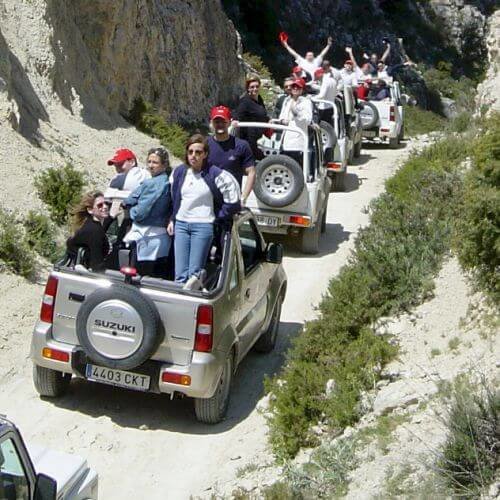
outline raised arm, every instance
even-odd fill
[[[359,68],[359,66],[354,56],[353,52],[352,47],[348,46],[345,49],[345,50],[349,56],[350,60],[352,60],[354,68]]]
[[[287,42],[288,41],[282,41],[282,44],[285,49],[296,59],[301,57],[298,53],[291,48]]]
[[[319,55],[322,59],[325,56],[331,47],[333,42],[333,39],[330,35],[327,40],[327,44],[324,49],[323,49]]]
[[[387,45],[386,49],[383,54],[381,58],[381,60],[384,64],[385,63],[387,59],[390,54],[391,50],[391,46],[390,43],[387,43]]]

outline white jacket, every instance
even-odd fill
[[[307,135],[308,131],[308,127],[311,123],[313,118],[313,111],[312,102],[307,98],[303,96],[299,96],[296,102],[291,97],[287,97],[284,102],[279,118],[281,120],[287,120],[289,127],[301,130]],[[283,149],[293,151],[302,151],[304,147],[304,142],[302,134],[287,131],[284,133],[283,144]]]
[[[322,80],[320,88],[319,93],[311,97],[312,101],[320,100],[324,100],[334,102],[336,96],[338,91],[337,84],[339,83],[333,78],[325,75]],[[323,103],[318,104],[319,109],[325,109],[330,107]]]

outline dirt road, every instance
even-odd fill
[[[31,365],[28,355],[31,330],[39,309],[42,287],[5,274],[0,275],[0,316],[2,327],[0,335],[0,411],[17,423],[27,440],[85,456],[100,475],[100,497],[106,500],[130,498],[159,499],[185,499],[193,496],[208,496],[233,477],[238,468],[270,456],[266,451],[266,423],[255,407],[263,394],[263,378],[278,371],[291,337],[298,332],[304,320],[314,317],[314,305],[318,303],[330,277],[345,263],[358,228],[368,222],[365,206],[383,190],[383,181],[394,172],[400,159],[409,149],[390,150],[382,146],[363,149],[358,165],[349,168],[346,192],[330,194],[327,231],[322,240],[319,255],[306,257],[290,250],[286,251],[285,266],[289,280],[288,293],[283,309],[279,343],[275,352],[269,355],[251,354],[240,366],[232,392],[232,400],[226,421],[213,427],[196,423],[190,399],[170,401],[169,397],[115,390],[111,387],[74,380],[69,395],[57,401],[40,400],[33,388],[31,380]]]

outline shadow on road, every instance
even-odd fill
[[[376,158],[376,157],[363,151],[362,151],[360,156],[358,158],[354,158],[352,162],[353,166],[360,166],[365,164]]]
[[[73,378],[68,395],[56,400],[46,400],[61,408],[96,418],[106,416],[120,427],[140,429],[159,430],[191,434],[218,434],[229,430],[247,417],[254,409],[259,399],[263,396],[264,378],[272,376],[280,370],[284,360],[284,354],[288,348],[292,339],[301,331],[302,323],[281,322],[277,347],[271,354],[259,354],[251,351],[239,366],[233,382],[231,393],[231,399],[226,419],[219,424],[209,425],[200,423],[195,419],[193,401],[189,398],[175,398],[170,401],[170,396],[137,392]]]

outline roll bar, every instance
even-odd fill
[[[340,133],[338,125],[339,114],[338,109],[335,103],[331,101],[318,99],[318,100],[314,99],[313,102],[316,103],[321,103],[333,108],[334,121],[334,128],[337,139],[338,138]]]
[[[305,182],[307,182],[310,170],[309,171],[310,160],[308,152],[309,152],[309,136],[301,129],[270,122],[238,122],[236,126],[232,124],[229,130],[231,134],[235,128],[250,128],[271,129],[275,131],[291,132],[302,136],[304,145],[303,150],[303,173]]]

